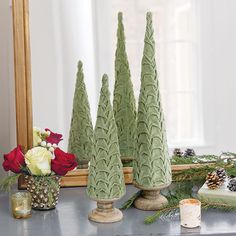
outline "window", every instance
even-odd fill
[[[137,101],[139,93],[141,69],[141,63],[143,48],[143,42],[145,30],[145,13],[150,10],[153,12],[153,24],[155,33],[156,47],[156,58],[158,69],[158,76],[160,83],[163,107],[165,114],[168,142],[170,147],[198,146],[203,144],[202,109],[200,95],[200,77],[198,59],[198,40],[199,34],[198,27],[196,2],[192,0],[177,0],[173,1],[155,0],[146,1],[142,0],[131,0],[127,1],[115,0],[110,1],[104,1],[102,7],[98,3],[95,7],[96,18],[97,36],[98,43],[97,46],[99,56],[98,61],[98,70],[100,77],[103,72],[108,73],[111,79],[111,89],[113,89],[114,79],[114,61],[116,45],[117,13],[123,11],[124,24],[126,37],[126,48],[128,55],[130,65],[131,75]],[[111,21],[106,20],[111,18]]]

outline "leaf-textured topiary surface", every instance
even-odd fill
[[[118,15],[117,43],[117,46],[115,58],[115,83],[113,104],[114,114],[116,122],[118,133],[119,144],[121,156],[121,159],[125,159],[128,158],[132,159],[135,155],[135,143],[136,121],[136,107],[135,100],[132,83],[131,79],[129,65],[125,45],[125,41],[124,28],[122,20],[122,14],[121,11]]]
[[[144,44],[144,49],[142,61],[141,84],[138,109],[137,122],[137,156],[134,162],[134,180],[138,185],[149,188],[156,188],[168,185],[171,183],[171,168],[170,157],[169,157],[165,130],[163,113],[161,105],[159,88],[157,76],[155,57],[155,44],[153,36],[152,17],[151,13],[147,13],[146,20],[147,20]]]
[[[86,87],[84,81],[83,66],[81,60],[78,63],[78,68],[76,84],[73,102],[73,107],[71,123],[70,131],[68,148],[68,152],[73,153],[76,157],[79,163],[83,160],[89,161],[94,152],[93,129],[91,120],[90,109],[87,92],[86,91]]]
[[[108,78],[105,74],[102,79],[102,85],[99,102],[97,115],[97,119],[94,133],[95,147],[95,155],[91,159],[89,169],[88,183],[87,190],[89,197],[95,200],[110,199],[115,199],[119,198],[124,195],[125,191],[125,186],[122,165],[120,158],[120,154],[117,133],[117,129],[112,108],[110,101],[110,96],[108,88]]]

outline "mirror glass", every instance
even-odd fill
[[[35,126],[52,129],[64,135],[62,147],[67,149],[74,91],[76,78],[77,64],[80,59],[83,63],[85,79],[90,105],[93,124],[95,124],[98,99],[102,74],[107,72],[110,82],[111,100],[114,86],[114,62],[116,45],[117,13],[122,11],[126,38],[126,46],[130,67],[135,96],[137,102],[139,93],[142,55],[145,29],[145,13],[152,10],[156,44],[156,59],[158,67],[158,77],[160,81],[162,99],[165,115],[169,149],[191,147],[199,154],[218,154],[222,151],[236,151],[235,138],[235,130],[236,110],[233,106],[236,96],[236,64],[235,60],[236,50],[236,17],[235,13],[236,1],[231,0],[225,5],[223,0],[212,1],[208,0],[201,1],[195,0],[131,0],[127,1],[117,0],[63,0],[30,0],[30,24],[33,100],[33,118]]]

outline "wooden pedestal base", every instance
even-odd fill
[[[137,208],[141,210],[150,211],[158,210],[162,208],[166,205],[168,204],[168,200],[163,196],[160,194],[160,190],[142,190],[141,195],[135,200],[134,205]]]
[[[121,156],[121,160],[124,165],[127,164],[131,163],[134,159],[134,157],[128,156]]]
[[[111,223],[116,222],[122,220],[123,216],[122,212],[118,209],[113,207],[113,201],[107,202],[109,201],[98,201],[97,204],[97,208],[93,210],[89,213],[88,219],[95,222],[102,223]]]

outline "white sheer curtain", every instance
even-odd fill
[[[70,0],[66,1],[62,0],[30,0],[30,24],[32,71],[33,109],[33,113],[34,125],[43,128],[47,127],[63,134],[64,139],[61,145],[66,151],[68,141],[72,110],[72,105],[76,79],[77,66],[78,60],[83,60],[85,79],[91,106],[91,114],[94,122],[96,117],[97,95],[99,85],[96,74],[94,41],[92,0]]]
[[[145,14],[148,10],[153,12],[153,21],[155,33],[156,46],[156,53],[161,91],[166,121],[168,140],[170,147],[193,146],[203,145],[204,141],[203,134],[201,92],[199,56],[199,35],[200,33],[198,21],[199,21],[197,1],[191,0],[175,0],[171,1],[159,0],[138,1],[134,0],[125,1],[119,0],[104,0],[95,2],[95,26],[97,34],[98,70],[100,77],[103,72],[107,72],[111,79],[111,89],[113,89],[114,77],[114,59],[116,44],[117,14],[119,11],[123,11],[126,40],[126,46],[129,59],[132,79],[137,100],[138,98],[140,84],[141,64],[145,26]]]

